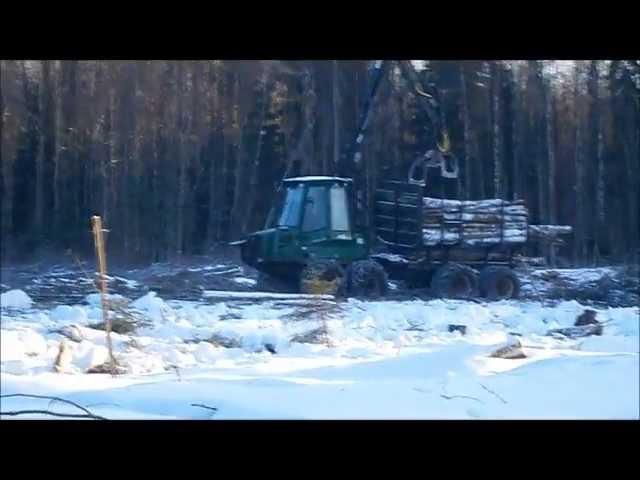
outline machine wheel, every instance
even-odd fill
[[[300,289],[301,293],[310,294],[339,295],[343,294],[345,281],[345,273],[342,267],[336,262],[328,260],[324,261],[316,261],[308,263],[301,272],[300,277]]]
[[[461,264],[450,263],[439,267],[434,274],[431,283],[431,288],[437,296],[447,298],[466,298],[474,296],[478,290],[478,276],[476,271],[469,267]]]
[[[480,294],[490,300],[499,300],[517,298],[520,292],[520,281],[514,272],[510,269],[506,267],[494,266],[490,266],[483,269],[480,275]]]
[[[351,296],[375,299],[384,296],[388,293],[388,280],[386,271],[378,262],[369,259],[354,262],[350,265],[347,271],[347,293]]]
[[[297,291],[295,282],[289,281],[261,272],[258,273],[257,282],[255,288],[256,291],[264,292],[283,293],[289,293]]]

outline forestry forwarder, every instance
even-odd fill
[[[370,92],[366,100],[356,136],[346,161],[339,167],[339,177],[309,176],[283,179],[278,192],[278,198],[268,217],[264,230],[249,234],[246,239],[230,243],[240,247],[243,261],[261,272],[280,279],[294,281],[302,293],[329,294],[374,298],[384,296],[388,290],[388,278],[406,281],[408,285],[429,285],[436,296],[454,298],[470,297],[480,294],[491,299],[517,298],[521,284],[513,271],[513,254],[527,241],[511,242],[504,241],[504,219],[499,241],[487,246],[471,246],[461,241],[428,243],[423,235],[424,197],[428,169],[436,167],[444,178],[456,178],[458,174],[457,160],[449,150],[449,142],[435,87],[431,85],[424,90],[410,61],[376,61],[373,67]],[[373,104],[387,70],[395,62],[425,109],[432,127],[433,137],[429,150],[411,164],[407,182],[386,180],[376,189],[373,227],[366,225],[366,190],[362,175],[362,157],[361,148],[369,123]],[[370,234],[372,230],[391,254],[370,255]]]

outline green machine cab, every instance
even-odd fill
[[[266,222],[265,229],[251,234],[244,240],[234,243],[241,247],[241,254],[244,262],[262,272],[282,278],[296,279],[304,267],[310,263],[321,261],[333,261],[344,267],[352,262],[367,258],[369,250],[365,235],[354,228],[354,211],[352,199],[352,179],[323,176],[310,176],[285,179],[275,204]]]

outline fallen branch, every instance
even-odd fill
[[[480,386],[488,392],[492,394],[502,401],[505,404],[509,403],[505,400],[505,399],[495,392],[491,390],[487,387],[481,383],[479,383]]]
[[[451,396],[446,394],[446,386],[444,383],[442,386],[442,392],[444,392],[439,395],[443,398],[449,400],[457,398],[464,399],[469,399],[474,400],[480,403],[485,403],[479,399],[475,397],[463,395],[451,395]]]
[[[204,404],[190,404],[191,406],[205,409],[209,410],[213,412],[212,415],[213,415],[218,412],[218,408],[209,406]]]
[[[91,414],[65,414],[54,412],[47,410],[21,410],[19,411],[8,411],[4,412],[0,411],[0,416],[14,416],[36,414],[40,414],[66,418],[88,418],[98,420],[108,420],[107,418]]]
[[[49,406],[53,402],[61,402],[76,407],[85,413],[81,414],[63,414],[46,410],[22,410],[16,411],[0,412],[0,415],[14,416],[28,414],[38,413],[61,417],[78,418],[90,418],[102,420],[108,420],[105,418],[94,414],[86,408],[72,401],[57,397],[28,394],[10,394],[8,395],[0,395],[0,398],[30,398],[50,400]]]
[[[70,405],[82,410],[85,414],[90,415],[95,415],[86,408],[72,401],[64,399],[59,397],[47,396],[31,394],[8,394],[6,395],[0,395],[0,398],[15,398],[19,397],[24,398],[29,398],[44,399],[49,400],[52,402],[56,401]]]
[[[212,410],[212,411],[217,412],[218,410],[218,408],[209,406],[204,404],[191,404],[191,406],[196,407]]]
[[[114,403],[104,403],[100,402],[102,403],[96,403],[88,405],[87,406],[87,407],[106,406],[114,406],[120,408],[122,408],[121,405]]]
[[[457,395],[449,396],[444,394],[440,394],[441,397],[448,400],[455,399],[455,398],[468,399],[474,400],[478,402],[483,403],[481,400],[474,397],[462,395]]]

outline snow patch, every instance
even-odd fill
[[[33,301],[23,290],[15,289],[4,293],[0,294],[0,306],[3,308],[13,308],[17,309],[24,308],[29,308],[33,303]]]
[[[43,336],[32,329],[8,330],[3,329],[0,338],[0,358],[4,364],[5,361],[22,360],[29,356],[38,356],[47,354],[47,342]]]
[[[217,407],[216,418],[639,418],[638,405],[638,307],[595,309],[604,326],[603,335],[577,339],[560,339],[545,335],[551,329],[571,326],[587,307],[573,300],[550,305],[534,302],[507,301],[484,303],[448,300],[414,301],[328,301],[289,295],[244,296],[248,301],[165,301],[152,292],[131,303],[130,307],[145,313],[153,321],[130,335],[112,334],[115,357],[129,372],[116,378],[106,375],[84,375],[85,370],[107,360],[105,332],[81,325],[101,316],[100,303],[32,312],[2,310],[0,387],[4,393],[27,392],[59,395],[84,404],[117,403],[119,407],[91,407],[94,412],[110,418],[203,418],[201,411],[190,406],[193,401]],[[79,341],[65,340],[72,354],[68,376],[51,372],[63,336],[56,332],[65,324],[78,324]],[[514,360],[488,357],[492,351],[515,337],[520,341],[527,358]],[[292,343],[291,338],[327,327],[327,336],[316,343]],[[228,348],[209,342],[214,334],[232,340]],[[466,326],[466,334],[448,331],[451,324]],[[235,292],[215,292],[224,297]]]
[[[235,277],[237,278],[233,278],[233,281],[237,283],[242,285],[255,286],[258,282],[254,279],[242,277]]]
[[[131,307],[147,314],[154,322],[162,322],[175,315],[175,313],[172,308],[168,305],[154,292],[150,292],[137,300],[131,303]]]
[[[88,369],[105,363],[108,359],[108,349],[104,346],[100,345],[96,345],[92,342],[88,341],[83,341],[78,344],[73,346],[73,365],[85,372]]]
[[[92,306],[101,306],[101,294],[97,293],[86,295],[85,300],[86,303]],[[106,294],[106,299],[109,301],[126,301],[126,298],[124,296],[117,294]]]
[[[51,310],[49,315],[52,320],[58,323],[71,324],[84,324],[88,323],[88,317],[87,312],[83,307],[75,306],[60,305]]]

